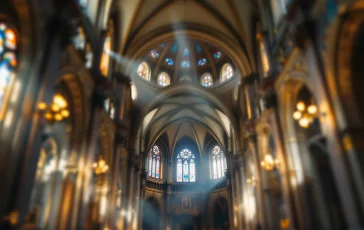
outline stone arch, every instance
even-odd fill
[[[329,32],[327,60],[327,73],[326,80],[329,86],[329,92],[333,99],[333,104],[336,114],[339,128],[344,129],[348,127],[364,127],[364,110],[360,103],[364,98],[362,87],[364,83],[363,79],[364,71],[363,65],[359,62],[363,58],[364,47],[362,42],[364,38],[364,3],[358,0],[356,3],[352,4],[336,18]]]
[[[164,100],[175,95],[183,93],[188,93],[192,95],[197,95],[200,97],[205,99],[210,102],[222,111],[227,117],[231,123],[231,127],[233,130],[232,134],[236,136],[230,137],[235,141],[235,145],[232,146],[237,148],[236,149],[232,149],[234,153],[234,151],[239,148],[241,144],[239,140],[239,135],[238,137],[239,132],[237,122],[232,112],[216,97],[210,92],[202,87],[193,85],[185,85],[183,84],[165,88],[156,96],[154,100],[144,107],[138,116],[135,121],[135,127],[141,127],[143,120],[146,115],[160,104],[162,104]],[[130,142],[131,146],[135,146],[133,144],[136,140],[139,129],[135,129],[131,131],[131,135]]]
[[[229,229],[229,205],[227,199],[226,199],[221,196],[219,196],[213,201],[212,206],[212,225],[214,229],[221,229],[225,230]]]
[[[240,49],[235,49],[239,44],[223,35],[222,37],[221,33],[217,33],[204,27],[202,29],[199,25],[188,25],[188,29],[177,30],[173,27],[164,27],[157,30],[149,36],[145,36],[143,39],[139,39],[132,43],[124,55],[132,60],[137,60],[143,53],[147,52],[149,48],[157,45],[163,41],[171,40],[176,37],[182,37],[188,39],[195,39],[207,42],[223,50],[233,61],[240,73],[244,76],[250,74],[255,68],[248,59],[248,55]],[[128,69],[129,71],[133,68],[129,65]]]

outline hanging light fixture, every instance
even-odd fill
[[[303,101],[298,101],[296,105],[296,110],[297,111],[293,112],[293,118],[297,121],[300,126],[304,128],[308,128],[317,116],[317,111],[318,111],[317,107],[314,103],[313,100],[310,105],[307,106]]]
[[[61,121],[69,117],[70,113],[68,109],[68,103],[66,99],[60,94],[55,94],[54,96],[51,104],[48,104],[44,102],[40,102],[38,105],[38,108],[41,113],[43,113],[48,122],[52,123]]]
[[[93,168],[96,175],[98,175],[106,173],[108,171],[109,167],[106,163],[107,162],[103,159],[102,155],[100,155],[98,161],[94,162],[93,164]]]
[[[274,168],[278,168],[278,167],[280,163],[280,161],[279,160],[274,158],[272,155],[273,154],[267,153],[264,157],[262,161],[261,162],[261,167],[267,171],[270,171],[274,169]]]

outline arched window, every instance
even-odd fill
[[[271,4],[273,19],[275,25],[277,25],[279,23],[283,16],[286,12],[287,2],[290,0],[270,0]]]
[[[88,2],[88,0],[79,0],[79,3],[81,7],[86,7]]]
[[[138,67],[138,68],[137,72],[139,76],[145,80],[150,81],[150,71],[149,66],[146,62],[142,62]]]
[[[170,83],[170,79],[169,75],[165,73],[161,73],[160,75],[159,73],[158,79],[158,83],[159,85],[164,87],[169,85]]]
[[[201,85],[205,87],[209,87],[213,85],[213,79],[211,75],[207,73],[208,74],[204,74],[201,79]]]
[[[196,174],[195,157],[190,150],[186,149],[183,149],[177,156],[177,171],[176,169],[177,175],[177,182],[195,182],[196,180]]]
[[[221,76],[221,82],[223,82],[232,77],[233,75],[233,69],[231,65],[227,63],[227,64],[224,65],[222,69]]]
[[[149,161],[148,172],[148,176],[159,179],[161,175],[160,174],[161,163],[160,162],[160,151],[158,146],[156,145],[154,145],[149,154]]]
[[[227,168],[226,161],[226,159],[220,147],[216,145],[212,150],[212,158],[211,156],[212,163],[211,161],[212,169],[212,179],[215,179],[220,178],[224,176],[224,173]]]
[[[110,67],[110,58],[109,54],[112,48],[112,28],[110,27],[104,42],[103,52],[101,58],[100,64],[100,68],[101,72],[104,77],[108,77],[108,75]],[[110,24],[112,24],[111,22]]]
[[[17,59],[15,54],[17,47],[17,36],[14,30],[4,23],[0,23],[0,119],[1,121],[4,114],[7,101],[10,95],[10,89],[15,79],[15,69],[17,66]]]

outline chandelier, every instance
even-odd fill
[[[280,163],[278,159],[275,159],[270,153],[266,153],[262,161],[261,162],[261,167],[267,171],[269,171],[273,170],[273,169],[278,167]]]
[[[44,117],[51,123],[62,121],[64,119],[69,117],[70,113],[68,109],[68,103],[64,97],[60,94],[59,94],[54,95],[54,96],[51,104],[46,104],[45,102],[41,102],[38,104],[38,108],[43,114],[44,112]]]
[[[307,106],[303,101],[299,101],[296,105],[296,109],[297,109],[293,114],[293,118],[297,121],[300,126],[304,128],[308,128],[317,116],[317,112],[318,110],[316,106],[313,102],[309,105]]]
[[[98,161],[97,161],[93,163],[93,167],[95,174],[99,175],[102,174],[106,173],[108,171],[109,167],[106,163],[107,162],[103,159],[102,155],[100,155]]]

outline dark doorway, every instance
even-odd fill
[[[155,198],[150,198],[145,201],[143,211],[143,220],[142,224],[143,230],[160,230],[160,208],[158,202]]]
[[[215,202],[214,206],[213,221],[213,226],[214,230],[228,230],[229,228],[229,222],[228,207],[228,203],[225,199],[221,198],[220,198]]]
[[[309,145],[309,149],[318,178],[323,192],[325,200],[324,199],[325,204],[328,208],[329,213],[329,218],[334,229],[346,229],[346,226],[344,216],[342,210],[338,192],[336,186],[330,163],[329,154],[328,156],[326,139],[323,136],[319,135],[312,139],[315,141],[311,141]]]

